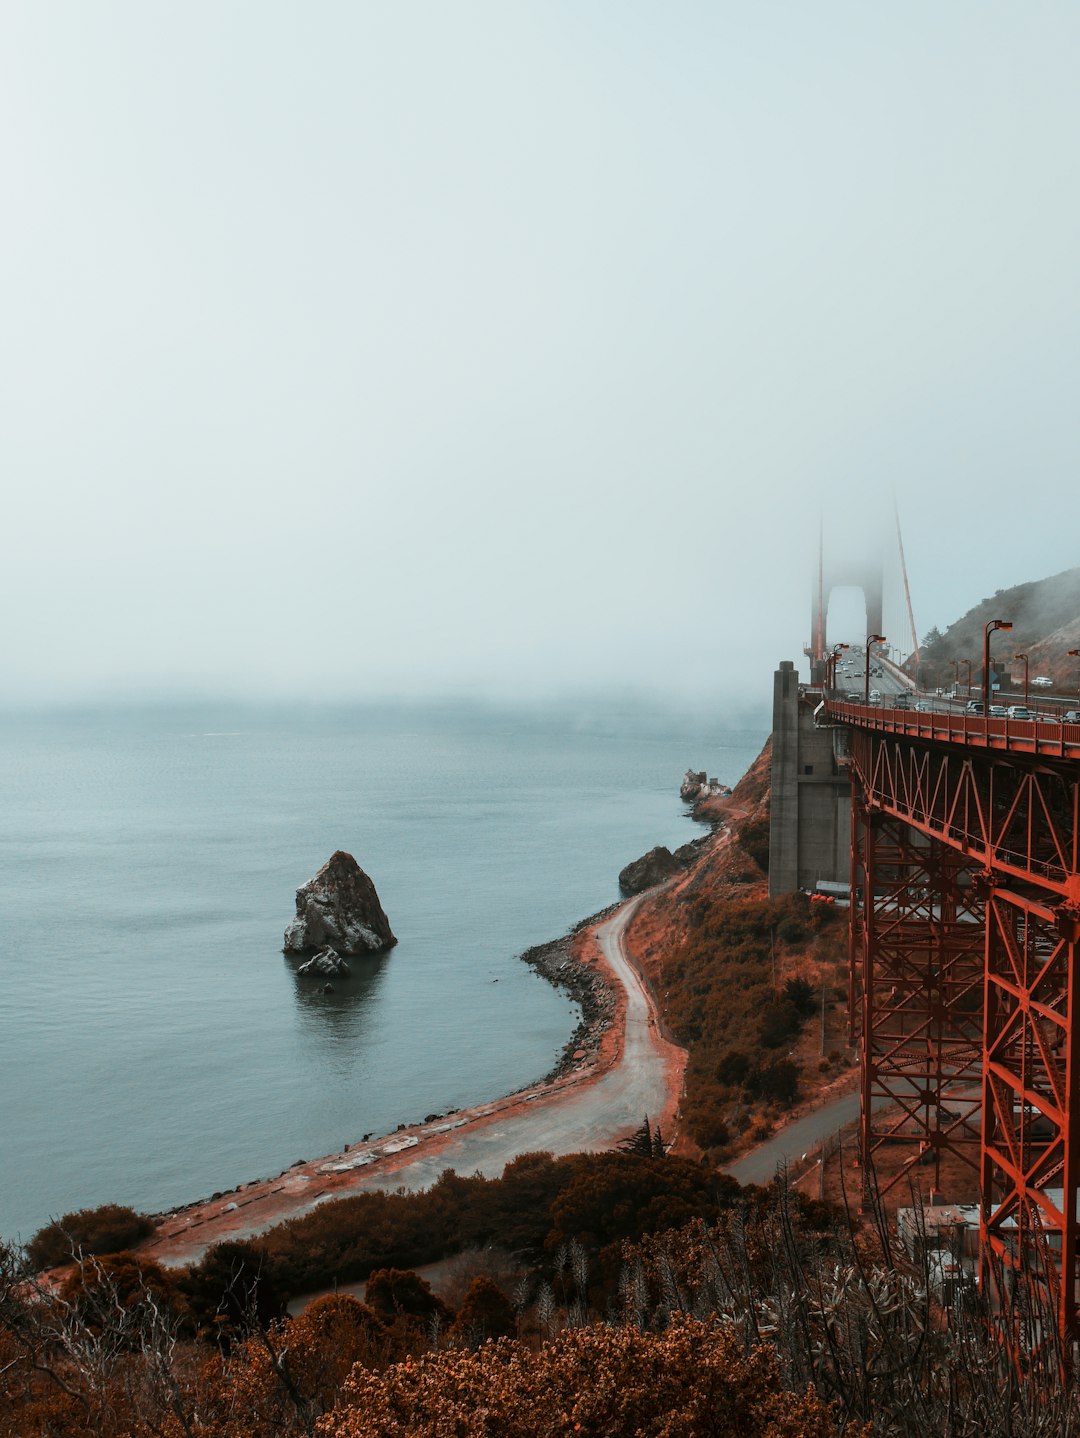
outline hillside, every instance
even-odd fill
[[[798,893],[770,900],[767,890],[771,747],[769,742],[730,796],[710,798],[694,806],[696,816],[715,824],[713,835],[688,872],[645,898],[627,929],[627,944],[657,995],[668,1037],[689,1051],[676,1151],[722,1165],[769,1135],[800,1104],[820,1098],[823,1090],[845,1085],[851,1075],[846,1032],[846,914]]]
[[[1080,566],[1049,577],[1000,590],[979,602],[942,632],[935,628],[926,636],[921,651],[923,687],[948,686],[954,681],[954,660],[961,661],[961,679],[967,673],[963,661],[971,660],[973,682],[981,675],[984,627],[989,620],[1001,619],[1013,622],[1013,631],[996,639],[993,652],[999,659],[1011,660],[1014,653],[1028,653],[1031,676],[1046,675],[1054,679],[1055,689],[1070,694],[1078,685],[1078,660],[1067,656],[1068,649],[1080,647]],[[1023,665],[1013,664],[1011,671],[1020,677]]]

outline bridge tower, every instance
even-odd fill
[[[819,534],[819,553],[812,600],[810,645],[806,651],[811,663],[811,684],[820,685],[824,680],[825,662],[829,652],[829,640],[827,632],[827,615],[830,596],[835,588],[849,586],[862,590],[866,605],[866,634],[882,633],[884,598],[884,562],[882,557],[868,560],[860,556],[831,555],[826,559],[824,548],[824,532]]]

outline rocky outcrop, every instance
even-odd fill
[[[645,855],[629,864],[620,872],[618,881],[620,889],[625,895],[637,894],[667,880],[681,869],[680,863],[665,846],[657,846]]]
[[[707,781],[707,771],[695,771],[688,769],[680,786],[680,796],[683,801],[688,803],[694,801],[700,794]]]
[[[352,972],[344,959],[331,948],[327,947],[305,961],[297,970],[300,975],[312,977],[337,978],[348,978]]]
[[[338,850],[306,884],[296,891],[296,916],[285,931],[284,947],[285,953],[312,954],[330,947],[336,956],[380,953],[397,943],[372,881],[350,854]]]

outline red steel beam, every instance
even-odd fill
[[[1024,1355],[1060,1336],[1062,1361],[1071,1366],[1080,1338],[1080,1020],[1076,1007],[1080,940],[1080,727],[1025,725],[830,704],[828,717],[848,727],[853,794],[850,986],[862,1040],[862,1145],[866,1161],[887,1144],[908,1143],[912,1154],[902,1171],[928,1155],[936,1170],[942,1151],[953,1150],[969,1161],[977,1145],[981,1203],[980,1263],[986,1291],[997,1293],[1013,1324],[1016,1353]],[[969,1063],[974,991],[981,989],[977,1063]],[[880,1116],[874,1101],[892,1100],[889,1117]],[[979,1101],[969,1102],[977,1069]]]

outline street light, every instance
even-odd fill
[[[836,670],[840,653],[849,649],[849,644],[838,643],[834,645],[831,653],[826,660],[825,689],[832,689],[836,687],[835,680]]]
[[[1014,659],[1023,660],[1024,666],[1024,703],[1026,709],[1028,707],[1029,699],[1029,660],[1027,654],[1014,654]]]
[[[989,717],[991,688],[989,662],[990,664],[990,634],[998,630],[1008,631],[1013,628],[1013,622],[994,619],[986,623],[984,627],[983,668],[983,676],[982,685],[984,717]]]
[[[1066,652],[1069,657],[1075,657],[1080,656],[1080,649],[1072,649]],[[1080,678],[1078,678],[1078,701],[1080,701]]]
[[[873,644],[886,642],[884,635],[874,634],[867,637],[864,683],[864,702],[868,707],[869,701],[870,673],[871,651]]]
[[[967,669],[966,680],[966,692],[969,699],[971,695],[972,677],[972,663],[970,659],[965,659],[959,662],[965,663]]]

